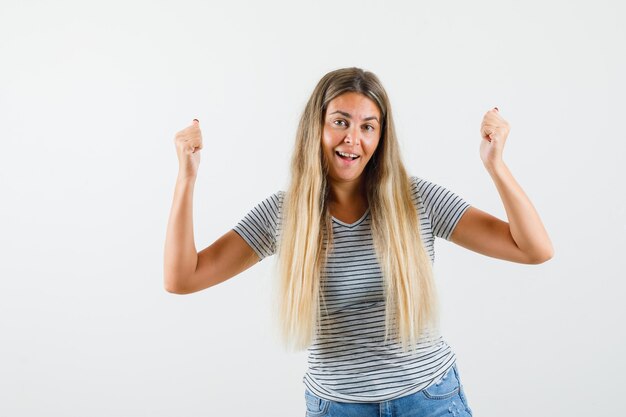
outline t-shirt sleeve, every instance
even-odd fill
[[[255,252],[259,258],[259,262],[269,256],[275,254],[279,224],[280,209],[282,205],[282,192],[278,191],[265,199],[252,208],[232,229],[241,236]]]
[[[463,214],[471,205],[461,197],[455,193],[442,186],[418,177],[411,177],[416,184],[426,212],[430,220],[434,235],[449,241],[453,231]]]

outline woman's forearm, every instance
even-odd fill
[[[164,285],[166,290],[170,292],[179,292],[186,279],[193,274],[196,268],[198,257],[193,234],[193,192],[195,184],[195,177],[189,177],[179,176],[176,182],[174,196],[166,233],[164,260]]]
[[[532,203],[515,179],[504,161],[492,166],[486,166],[487,170],[492,178],[498,191],[506,211],[510,227],[511,234],[518,247],[534,259],[544,261],[551,258],[554,252],[551,241],[537,212]]]

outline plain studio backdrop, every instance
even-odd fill
[[[0,343],[0,416],[302,416],[305,412],[303,376],[306,369],[306,352],[288,352],[280,345],[270,303],[275,256],[222,284],[191,295],[168,294],[163,287],[164,239],[178,168],[173,135],[199,117],[204,142],[193,207],[195,239],[198,252],[233,227],[255,204],[286,186],[298,119],[317,81],[328,71],[354,65],[377,73],[390,95],[405,163],[409,172],[449,188],[473,205],[506,221],[503,203],[479,156],[480,124],[484,114],[496,105],[511,127],[503,158],[537,209],[555,246],[555,258],[542,265],[521,265],[483,256],[438,238],[436,245],[435,275],[443,308],[442,333],[455,352],[468,401],[476,416],[580,416],[620,414],[626,344],[623,327],[626,232],[624,147],[626,15],[621,1],[463,2],[215,2],[193,1],[56,2],[3,0],[0,4],[0,178],[1,182]]]

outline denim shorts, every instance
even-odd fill
[[[381,402],[361,403],[354,403],[336,402],[318,397],[305,388],[306,417],[438,417],[442,416],[451,417],[472,417],[472,412],[467,401],[460,378],[456,362],[438,382],[422,390],[412,394],[394,399]]]

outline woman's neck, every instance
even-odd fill
[[[333,182],[331,179],[330,186],[330,203],[331,207],[355,208],[358,209],[362,207],[367,207],[367,196],[365,182],[361,179],[349,182]]]

